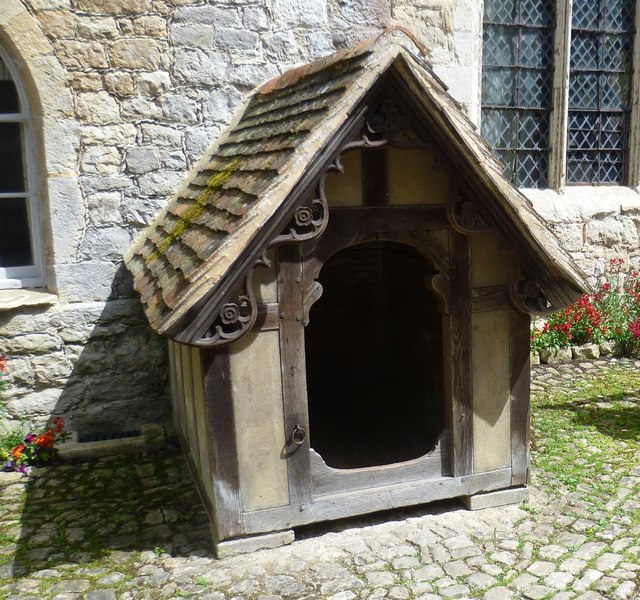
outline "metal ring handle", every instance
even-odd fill
[[[298,423],[293,430],[290,437],[292,443],[296,445],[302,445],[306,438],[306,432],[304,428],[303,429]]]

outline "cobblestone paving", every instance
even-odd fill
[[[596,447],[586,429],[583,437],[569,440],[567,445],[584,477],[573,481],[569,475],[537,466],[555,453],[542,452],[552,441],[534,433],[531,499],[523,505],[468,512],[452,501],[379,517],[330,525],[331,531],[308,530],[291,546],[216,561],[209,553],[207,520],[179,451],[173,449],[161,456],[110,458],[45,470],[25,482],[3,482],[0,515],[0,598],[108,600],[142,598],[198,598],[202,600],[276,600],[297,598],[424,600],[458,598],[556,600],[639,599],[640,543],[640,443],[636,431],[623,426],[640,407],[634,388],[617,398],[575,396],[576,406],[590,402],[592,408],[618,411],[610,418],[621,418],[620,436],[610,441],[623,458]],[[613,364],[602,362],[534,368],[532,388],[542,399],[544,391],[575,390],[578,382],[588,382]],[[631,374],[640,363],[624,360],[616,363]]]

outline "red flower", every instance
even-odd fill
[[[25,444],[19,444],[13,448],[11,452],[12,458],[17,461],[17,460],[21,459],[24,453],[25,448]]]
[[[37,446],[43,449],[49,449],[53,448],[55,439],[54,432],[51,428],[43,434],[37,437],[36,442]]]

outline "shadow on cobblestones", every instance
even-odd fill
[[[619,406],[612,407],[607,399],[601,402],[590,400],[588,405],[583,401],[571,402],[552,405],[540,405],[538,410],[548,410],[552,411],[567,410],[572,411],[571,419],[576,425],[596,428],[602,434],[614,439],[628,441],[640,440],[640,404],[636,402],[628,402],[629,406]]]
[[[0,482],[0,596],[4,600],[157,600],[189,597],[207,600],[481,600],[640,600],[640,419],[638,401],[640,386],[640,359],[535,367],[532,380],[532,470],[529,500],[519,507],[513,505],[468,512],[450,502],[306,528],[290,546],[215,560],[209,552],[208,522],[180,452],[175,446],[155,455],[103,459],[40,470],[22,482],[8,478]]]
[[[172,447],[152,461],[148,457],[138,464],[136,456],[100,459],[79,463],[71,463],[40,470],[30,477],[26,486],[24,506],[21,517],[21,528],[13,565],[13,576],[21,576],[38,569],[51,568],[63,563],[88,563],[120,550],[133,551],[153,550],[157,553],[169,552],[175,556],[207,553],[209,542],[208,520],[179,448]]]

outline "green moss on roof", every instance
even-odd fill
[[[220,190],[233,174],[236,166],[241,159],[237,157],[229,161],[228,167],[223,170],[218,172],[210,178],[205,189],[195,200],[195,204],[184,212],[181,216],[175,216],[176,220],[164,238],[149,255],[144,258],[147,264],[163,255],[173,243],[181,237],[192,224],[196,220],[206,211],[208,202],[210,198],[216,191]]]

